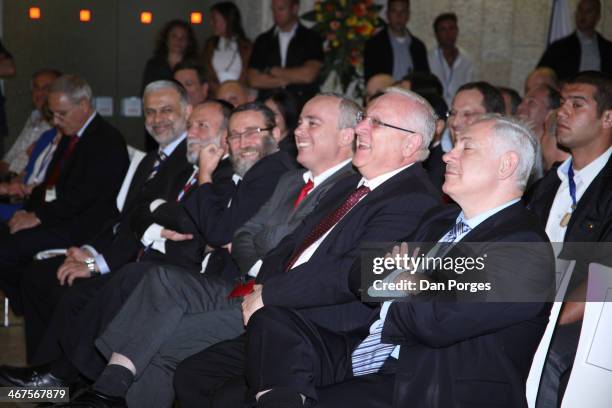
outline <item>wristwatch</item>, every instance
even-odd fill
[[[96,271],[95,267],[96,263],[95,259],[92,257],[84,259],[84,262],[86,265],[92,277],[93,276],[98,275],[101,273],[97,271]]]

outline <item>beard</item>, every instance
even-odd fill
[[[155,126],[149,125],[145,126],[148,132],[159,145],[164,146],[169,144],[174,141],[184,133],[186,129],[186,123],[179,121],[175,122],[165,122],[161,125],[170,127],[170,129],[162,133],[157,131]]]
[[[235,154],[233,153],[230,157],[234,171],[238,176],[243,177],[251,168],[254,165],[261,159],[277,151],[278,147],[276,140],[272,136],[269,135],[262,137],[262,141],[260,146],[241,149]],[[242,153],[249,153],[256,151],[257,155],[247,158],[240,157]]]
[[[205,141],[193,139],[187,139],[187,151],[186,156],[188,163],[193,165],[197,165],[199,161],[199,154],[201,149],[211,144],[218,146],[220,146],[220,135],[211,139]]]

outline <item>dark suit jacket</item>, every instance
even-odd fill
[[[285,67],[289,68],[302,66],[306,61],[313,60],[323,62],[323,43],[321,37],[314,31],[299,23],[296,32],[294,36],[289,43],[287,51]],[[253,50],[249,64],[249,68],[264,72],[268,69],[281,66],[281,61],[280,48],[277,34],[275,32],[276,26],[263,33],[257,37],[253,46]],[[304,103],[319,91],[319,81],[317,78],[313,83],[305,84],[292,84],[286,87],[288,91],[294,93]],[[259,90],[259,99],[264,100],[276,90]]]
[[[272,196],[260,209],[256,214],[237,230],[232,240],[232,256],[242,273],[246,274],[256,261],[263,258],[268,252],[277,246],[281,239],[291,233],[312,210],[316,207],[319,202],[338,181],[355,173],[350,162],[326,179],[326,180],[303,199],[298,207],[294,209],[294,204],[304,184],[303,179],[304,170],[295,170],[287,173],[281,177]]]
[[[579,201],[568,223],[564,241],[569,243],[586,242],[594,243],[599,242],[612,242],[612,157],[589,186]],[[545,228],[551,208],[561,181],[557,174],[557,168],[555,167],[533,186],[529,194],[530,198],[528,206],[537,216]],[[586,280],[589,262],[598,262],[606,264],[611,264],[607,253],[601,253],[596,246],[593,251],[584,251],[585,247],[575,248],[565,246],[559,257],[565,259],[576,259],[577,261],[572,280],[568,289],[568,294],[575,287]]]
[[[391,75],[393,74],[393,68],[394,58],[388,30],[384,28],[366,42],[364,52],[364,74],[366,83],[374,74],[385,73]],[[410,51],[413,63],[414,71],[426,72],[430,72],[427,55],[427,50],[423,42],[411,34],[412,40]]]
[[[279,151],[260,160],[249,170],[230,196],[226,193],[230,191],[227,187],[219,190],[217,186],[210,183],[206,183],[200,186],[183,202],[179,219],[180,231],[193,234],[195,239],[188,241],[176,242],[166,241],[166,257],[171,263],[198,269],[203,257],[206,246],[218,248],[231,242],[233,235],[237,228],[253,216],[272,194],[281,176],[288,171],[295,168],[296,164],[285,152]]]
[[[102,253],[110,269],[115,270],[127,263],[135,260],[139,252],[143,247],[139,237],[133,232],[129,218],[138,216],[141,211],[148,213],[148,208],[151,202],[157,199],[161,199],[174,202],[193,171],[193,166],[186,161],[186,141],[184,140],[175,149],[172,153],[160,167],[158,172],[151,180],[147,180],[157,156],[156,152],[152,152],[146,155],[137,168],[129,188],[121,216],[112,223],[108,224],[106,230],[101,235],[111,234],[113,240],[105,246],[102,240],[106,238],[101,236],[92,242],[92,246]],[[113,228],[118,222],[118,228]]]
[[[444,154],[441,143],[435,147],[430,149],[430,154],[426,161],[423,164],[423,168],[424,167],[431,180],[433,185],[437,187],[441,191],[443,184],[445,180],[445,164],[442,158]]]
[[[315,210],[305,218],[301,226],[281,241],[279,245],[265,257],[257,281],[263,284],[262,298],[265,305],[299,309],[301,314],[318,325],[337,331],[349,330],[362,325],[370,317],[371,309],[360,301],[358,289],[360,285],[359,248],[361,243],[394,241],[414,231],[422,215],[439,202],[438,194],[418,162],[388,180],[363,198],[331,231],[308,261],[285,273],[285,268],[295,250],[305,238],[325,216],[339,207],[356,188],[362,176],[356,175],[343,179],[323,198]]]
[[[554,42],[548,46],[538,64],[538,67],[551,67],[556,73],[560,81],[571,77],[579,72],[581,57],[581,49],[580,42],[575,31],[570,35]],[[596,32],[601,62],[601,72],[612,73],[612,43]]]
[[[389,309],[383,330],[383,342],[401,345],[394,397],[394,407],[471,407],[475,406],[526,407],[525,384],[533,356],[547,323],[550,304],[540,302],[502,303],[410,301],[393,303]],[[483,222],[464,237],[461,242],[484,243],[478,252],[488,254],[488,259],[497,259],[496,254],[500,249],[516,260],[524,260],[531,248],[547,248],[541,245],[527,245],[506,250],[505,245],[494,245],[505,242],[547,243],[547,237],[539,223],[520,202],[504,209]],[[538,284],[543,291],[549,290],[554,281],[552,248],[548,247],[543,256],[529,256],[529,262],[522,262],[519,268],[515,262],[501,262],[486,266],[488,272],[494,272],[499,284],[525,282],[525,286],[533,285],[533,279],[539,278]],[[413,241],[436,242],[454,225],[459,209],[455,206],[430,212],[419,227]],[[456,256],[451,249],[447,257]]]
[[[45,188],[44,184],[39,185],[33,192],[31,197],[26,204],[26,208],[34,211],[42,223],[42,227],[54,227],[59,228],[69,234],[73,242],[83,242],[95,232],[101,229],[108,220],[117,216],[116,198],[129,165],[129,160],[125,142],[120,133],[97,113],[80,138],[71,155],[63,165],[56,189],[57,200],[44,204]],[[51,170],[58,159],[55,155],[49,167]]]

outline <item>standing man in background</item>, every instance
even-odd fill
[[[443,85],[444,91],[443,96],[446,102],[450,107],[453,97],[460,86],[473,80],[474,72],[473,62],[464,50],[460,49],[456,44],[459,32],[456,13],[442,13],[434,19],[433,27],[438,46],[431,50],[428,56],[428,60],[431,72],[439,78]]]

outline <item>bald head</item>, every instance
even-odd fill
[[[375,96],[380,93],[386,88],[392,86],[395,82],[392,76],[387,74],[376,74],[369,79],[366,86],[366,98],[365,102],[367,103]]]
[[[226,101],[230,103],[236,107],[250,101],[248,91],[241,83],[237,81],[232,80],[223,82],[218,89],[216,94],[216,98],[222,100]]]
[[[528,76],[525,82],[524,87],[524,94],[526,95],[530,91],[535,88],[542,85],[547,85],[553,88],[558,89],[558,81],[556,73],[550,68],[546,67],[540,67],[533,70]]]

